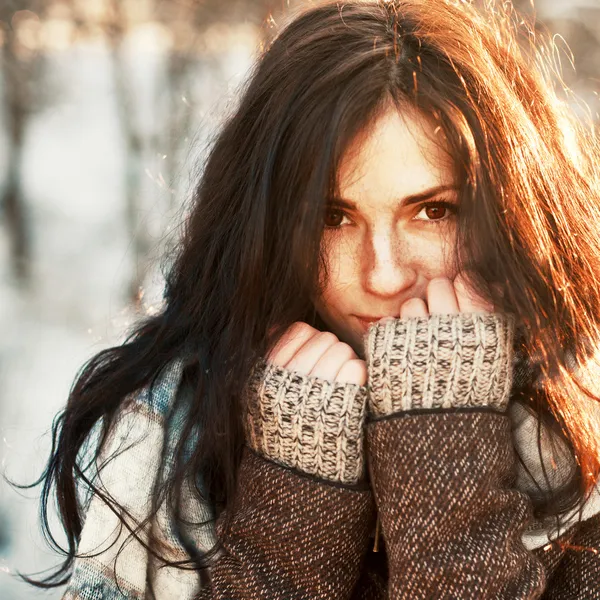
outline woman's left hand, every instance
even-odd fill
[[[369,411],[373,417],[378,418],[401,412],[420,409],[471,407],[490,407],[503,411],[508,403],[511,381],[514,316],[497,310],[491,303],[480,297],[466,284],[466,277],[459,275],[454,279],[434,278],[428,283],[426,298],[410,299],[402,305],[400,318],[385,318],[372,325],[365,339],[365,353],[368,373]],[[490,288],[496,292],[495,283],[489,283]],[[502,297],[502,287],[497,294]]]
[[[453,281],[448,278],[435,278],[429,281],[426,293],[427,303],[422,298],[411,298],[401,306],[400,318],[422,317],[432,314],[451,314],[481,312],[488,313],[494,313],[494,305],[481,298],[468,286],[466,277],[460,272]]]

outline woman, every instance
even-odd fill
[[[550,52],[509,8],[488,2],[483,12],[459,0],[317,2],[294,16],[261,56],[237,108],[218,136],[204,170],[178,255],[169,273],[164,311],[142,323],[124,345],[101,352],[85,366],[55,427],[55,445],[44,478],[44,504],[53,485],[68,541],[64,567],[38,585],[68,584],[65,598],[508,598],[600,599],[600,504],[593,493],[599,477],[598,399],[593,389],[600,314],[600,280],[598,147],[592,128],[577,120],[555,91]]]

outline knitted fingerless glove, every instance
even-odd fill
[[[504,411],[507,407],[512,380],[512,351],[515,321],[514,315],[501,313],[460,313],[456,314],[436,314],[425,317],[388,320],[371,326],[366,336],[366,350],[368,370],[369,410],[374,419],[400,412],[419,409],[489,406]]]
[[[505,314],[465,313],[394,320],[377,324],[368,331],[369,410],[372,417],[366,428],[366,445],[370,478],[387,556],[389,598],[490,599],[540,598],[546,582],[543,564],[523,546],[521,535],[533,515],[529,497],[513,487],[515,456],[507,407],[512,377],[512,344],[514,317]]]
[[[317,377],[307,376],[264,361],[259,362],[250,378],[245,403],[244,425],[247,443],[256,452],[277,463],[329,481],[352,485],[362,480],[365,475],[365,466],[363,446],[367,396],[366,387],[348,383],[331,382]]]

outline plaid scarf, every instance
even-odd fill
[[[172,472],[174,464],[174,449],[185,418],[184,410],[167,420],[177,394],[183,393],[180,386],[184,364],[183,360],[177,360],[166,367],[160,375],[152,393],[144,389],[132,395],[124,405],[99,460],[114,456],[100,471],[94,482],[128,512],[121,517],[131,526],[126,528],[102,499],[95,495],[84,500],[85,520],[73,573],[62,600],[139,600],[145,598],[189,600],[197,596],[201,588],[198,572],[166,566],[129,535],[131,530],[151,512],[152,498],[157,485]],[[537,443],[537,420],[517,403],[512,403],[508,409],[513,425],[515,447],[538,482],[543,481]],[[158,542],[158,553],[172,561],[190,559],[175,533],[171,518],[163,501],[155,518],[136,533],[146,542],[152,534],[152,539]],[[214,518],[213,507],[198,502],[188,485],[183,490],[184,517],[188,523],[200,523]],[[522,535],[523,543],[528,550],[539,548],[556,537],[556,531],[533,521]],[[190,526],[184,531],[202,553],[208,551],[217,541],[214,523]],[[575,463],[565,452],[550,478],[554,487],[570,474]],[[582,518],[586,519],[600,512],[600,493],[595,493],[585,505]],[[515,357],[513,385],[521,384],[531,374]],[[526,493],[532,489],[524,469],[518,466],[516,487]],[[549,437],[543,434],[541,443],[549,449]],[[160,461],[166,444],[165,461]],[[575,521],[579,514],[575,513],[570,518]]]

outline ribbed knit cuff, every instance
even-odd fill
[[[501,313],[460,313],[391,320],[372,325],[366,335],[369,398],[368,407],[371,416],[378,418],[398,412],[418,409],[487,406],[502,410],[506,410],[512,381],[512,351],[515,321],[514,315]]]
[[[356,484],[365,477],[364,456],[364,424],[366,416],[367,387],[346,383],[332,382],[316,377],[307,376],[261,360],[249,381],[244,422],[247,444],[257,452],[275,462],[327,480],[347,484]]]

